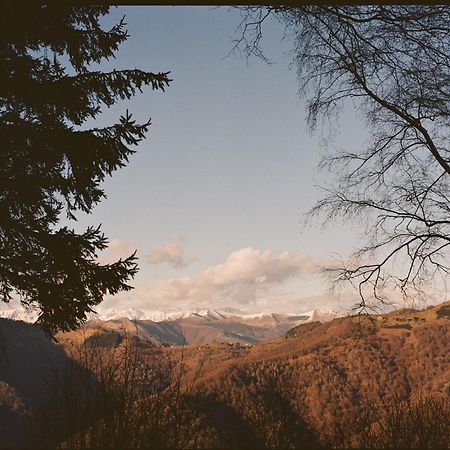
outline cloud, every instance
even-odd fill
[[[130,256],[138,247],[135,243],[129,243],[116,239],[114,239],[109,243],[107,248],[98,255],[97,261],[101,264],[110,264],[115,262],[120,259],[124,259]]]
[[[185,268],[191,264],[196,258],[187,259],[185,258],[183,249],[179,243],[175,242],[176,243],[170,243],[158,246],[152,249],[152,250],[146,257],[146,262],[151,265],[158,265],[166,263],[176,269],[180,269]],[[179,241],[180,240],[185,240],[180,235],[174,238]]]
[[[247,247],[231,253],[224,262],[208,268],[194,276],[169,279],[149,284],[138,285],[128,298],[137,307],[187,307],[205,305],[216,307],[226,304],[248,305],[277,294],[277,290],[290,280],[294,280],[302,275],[315,273],[317,269],[315,263],[307,256],[286,251],[276,256],[269,250],[263,251]],[[173,264],[182,264],[183,257],[176,247],[159,246],[150,255],[155,264],[169,261]]]
[[[196,278],[196,283],[205,286],[214,286],[215,288],[224,289],[241,285],[250,285],[260,286],[273,284],[282,282],[306,270],[310,271],[312,267],[311,261],[306,256],[288,252],[284,252],[275,258],[271,250],[262,251],[248,247],[231,253],[224,263],[212,267],[207,269]]]

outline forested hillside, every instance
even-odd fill
[[[385,448],[448,448],[450,432],[450,361],[448,351],[450,339],[450,302],[423,311],[403,310],[380,316],[355,316],[336,319],[328,323],[310,322],[294,328],[276,340],[253,346],[229,343],[215,343],[168,347],[158,346],[140,339],[138,335],[92,332],[81,341],[68,334],[57,343],[48,342],[35,327],[11,321],[0,321],[3,349],[0,409],[3,425],[1,447],[24,445],[73,448],[124,447],[273,448],[366,447]],[[47,389],[31,389],[37,382]]]

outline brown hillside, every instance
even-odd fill
[[[98,323],[76,332],[59,335],[60,346],[48,341],[36,327],[11,321],[2,321],[3,345],[10,372],[0,379],[0,413],[10,421],[4,430],[17,430],[29,423],[25,419],[49,410],[46,428],[40,431],[51,446],[64,442],[66,447],[142,447],[151,441],[154,448],[180,447],[253,448],[373,447],[378,448],[448,448],[450,444],[450,360],[448,350],[450,339],[450,302],[423,311],[403,310],[380,316],[357,316],[338,319],[328,323],[310,322],[291,329],[283,336],[271,342],[255,345],[226,342],[167,347],[157,346],[135,329],[136,324],[129,321]],[[38,413],[34,405],[35,392],[44,392],[39,386],[52,385],[55,403]],[[53,374],[47,367],[63,367],[71,360],[72,376],[65,380],[62,371],[58,382],[50,376],[39,381],[27,373]],[[0,446],[17,444],[4,436]],[[119,324],[127,333],[119,332]]]
[[[357,440],[359,432],[366,431],[367,423],[362,424],[359,431],[355,422],[371,409],[378,422],[381,416],[375,412],[386,407],[387,403],[393,404],[431,397],[448,401],[450,394],[450,356],[448,351],[450,340],[449,302],[423,311],[399,311],[383,316],[361,316],[338,319],[325,324],[313,323],[302,325],[290,331],[282,338],[270,343],[254,346],[238,359],[231,360],[224,355],[222,365],[217,364],[217,355],[213,367],[206,367],[198,391],[210,393],[216,400],[217,404],[239,411],[248,420],[253,421],[256,412],[270,416],[277,413],[273,401],[283,410],[279,412],[280,427],[286,426],[280,418],[287,417],[306,420],[324,443],[336,442],[336,433],[343,428]],[[340,432],[340,438],[348,446],[350,437]],[[293,442],[283,442],[286,447]]]

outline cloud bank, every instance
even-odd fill
[[[303,275],[311,275],[317,272],[317,266],[311,258],[301,254],[286,251],[276,256],[269,250],[264,251],[248,247],[231,253],[223,263],[212,266],[194,276],[169,279],[153,283],[139,285],[127,295],[126,305],[141,308],[184,308],[204,305],[208,307],[215,307],[264,303],[273,298],[281,299],[287,295],[282,289],[284,284]],[[149,255],[155,264],[167,262],[177,265],[182,264],[183,257],[176,248],[170,248],[166,246],[159,246]]]

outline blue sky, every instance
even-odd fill
[[[134,282],[136,290],[105,300],[104,307],[155,309],[172,309],[194,307],[236,307],[250,311],[304,311],[321,305],[336,307],[340,302],[328,295],[325,280],[316,273],[316,265],[329,260],[334,255],[348,256],[358,243],[358,227],[346,224],[321,229],[319,221],[306,229],[301,223],[304,214],[320,196],[317,184],[332,180],[332,176],[316,170],[322,150],[322,132],[310,135],[305,122],[305,102],[299,99],[295,68],[291,68],[291,42],[283,39],[283,26],[273,21],[266,25],[262,45],[266,54],[275,64],[269,65],[255,58],[248,60],[236,54],[226,57],[238,36],[239,12],[223,7],[120,7],[112,10],[104,22],[108,27],[125,15],[130,38],[120,48],[116,59],[102,64],[101,70],[136,68],[157,72],[170,70],[173,81],[165,93],[148,89],[142,94],[106,110],[96,122],[96,126],[109,125],[128,109],[141,121],[153,118],[147,139],[141,143],[129,164],[103,183],[108,199],[101,202],[90,215],[78,214],[77,231],[102,222],[102,229],[111,241],[111,247],[100,259],[107,262],[128,254],[135,247],[138,251],[140,271]],[[349,104],[341,116],[333,144],[336,148],[362,145],[367,134]]]

